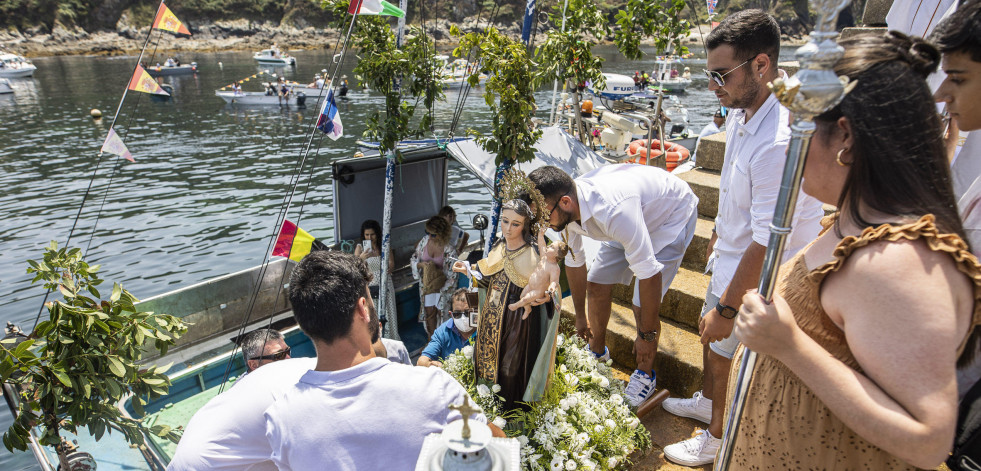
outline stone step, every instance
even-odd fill
[[[660,319],[673,321],[697,332],[699,318],[710,278],[708,275],[704,275],[701,270],[694,270],[681,267],[675,277],[670,288],[664,298],[660,310]],[[625,308],[629,308],[632,304],[633,282],[629,285],[614,285],[612,295],[614,304],[618,304]]]
[[[712,235],[712,230],[715,224],[714,220],[706,217],[700,217],[696,223],[695,232],[693,239],[687,249],[682,262],[682,267],[700,271],[704,270],[707,261],[706,256],[706,251]]]
[[[703,137],[698,143],[696,154],[697,165],[705,169],[720,172],[722,169],[724,158],[726,143],[726,136],[725,131],[718,133]]]
[[[682,173],[678,177],[685,181],[692,189],[695,194],[699,199],[698,210],[699,215],[711,219],[715,218],[718,211],[719,195],[719,191],[721,176],[719,172],[702,168],[696,168],[696,169]]]
[[[657,374],[657,387],[670,389],[673,396],[689,397],[696,391],[701,390],[702,378],[702,346],[699,340],[699,336],[687,327],[669,320],[663,320],[654,369]],[[633,371],[636,367],[636,359],[632,349],[636,336],[636,326],[631,308],[614,303],[608,328],[606,341],[613,361],[628,371]],[[574,321],[574,312],[571,298],[565,298],[562,305],[562,316]]]

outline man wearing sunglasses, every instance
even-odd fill
[[[709,424],[708,430],[701,430],[692,438],[663,448],[668,460],[688,466],[699,466],[713,462],[721,440],[727,385],[732,358],[739,342],[732,334],[734,320],[746,291],[757,287],[769,236],[769,228],[778,194],[790,138],[789,113],[769,90],[766,84],[786,74],[776,68],[780,47],[780,31],[775,19],[760,10],[743,10],[726,18],[706,37],[708,89],[714,93],[723,106],[731,109],[726,124],[727,134],[715,230],[708,246],[708,267],[712,273],[699,327],[703,349],[704,378],[703,389],[691,398],[665,400],[663,408],[676,415],[694,418]],[[783,257],[787,260],[817,236],[823,211],[820,202],[800,192],[797,202],[792,228]]]
[[[472,325],[470,317],[471,310],[467,298],[467,288],[460,288],[453,293],[451,300],[452,309],[449,320],[439,326],[434,333],[431,340],[421,353],[416,366],[434,366],[441,367],[443,362],[439,361],[448,357],[453,353],[471,343],[476,333],[476,325]]]
[[[281,333],[272,329],[258,329],[246,335],[241,342],[242,353],[246,364],[247,372],[251,372],[264,365],[273,362],[290,358],[290,349]]]

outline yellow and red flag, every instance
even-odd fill
[[[273,256],[280,256],[287,257],[298,262],[302,260],[304,256],[315,250],[329,250],[326,245],[299,227],[294,223],[288,220],[284,221],[273,251]]]
[[[136,69],[132,78],[128,86],[128,89],[141,92],[164,95],[169,96],[169,93],[162,89],[158,83],[145,71],[142,66],[137,65]]]
[[[187,28],[183,24],[173,13],[167,6],[161,3],[152,26],[152,28],[166,30],[177,34],[181,34],[190,36],[191,34]]]

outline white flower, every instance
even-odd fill
[[[605,389],[609,387],[611,385],[610,384],[609,380],[605,377],[601,377],[599,381],[599,383],[600,387]]]
[[[565,469],[571,471],[576,470],[578,466],[576,462],[571,459],[565,462]]]
[[[579,397],[575,395],[572,395],[567,398],[568,406],[573,407],[577,406],[580,402]]]
[[[640,422],[640,420],[636,417],[632,417],[627,423],[627,424],[631,429],[635,429],[639,426]]]
[[[490,390],[487,386],[483,384],[479,384],[477,387],[477,391],[480,397],[486,397],[491,394]]]
[[[461,351],[464,355],[467,358],[472,360],[473,356],[474,349],[472,345],[467,345],[462,348]]]
[[[605,427],[611,428],[611,429],[616,427],[616,422],[611,419],[606,419],[604,423],[607,426]]]
[[[501,387],[499,384],[494,384],[491,388],[491,390],[495,393],[496,393],[500,392],[502,388]]]
[[[559,400],[559,406],[562,410],[566,410],[570,407],[569,402],[567,398],[566,398]]]
[[[560,470],[563,469],[564,464],[563,461],[564,461],[562,457],[560,456],[554,456],[550,463],[550,469],[554,471]]]
[[[560,346],[562,345],[565,339],[564,335],[561,334],[557,336],[557,345]]]
[[[623,401],[622,397],[618,394],[612,394],[609,399],[611,403],[615,405],[619,405],[623,403]]]
[[[574,386],[578,385],[579,380],[578,377],[570,373],[567,373],[565,377],[566,381],[568,382],[570,386]]]
[[[561,373],[565,373],[569,370],[568,369],[565,364],[562,364],[559,368],[559,369]]]
[[[529,442],[528,436],[524,435],[520,435],[522,436],[517,437],[517,439],[522,447],[527,446]]]
[[[616,467],[619,462],[617,458],[616,457],[612,457],[608,459],[607,466],[612,469]]]
[[[506,425],[507,424],[506,420],[502,417],[498,416],[492,422],[493,424],[499,428],[503,429]]]
[[[594,427],[594,431],[598,434],[599,434],[603,433],[604,429],[605,428],[601,425],[597,425]]]

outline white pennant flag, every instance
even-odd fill
[[[111,128],[107,136],[101,149],[101,151],[120,156],[132,162],[136,162],[121,139],[115,132],[113,128]]]

